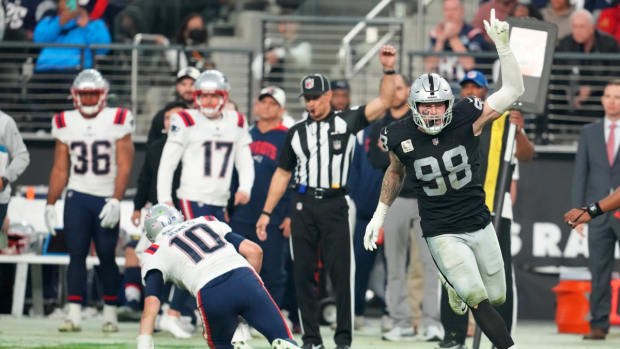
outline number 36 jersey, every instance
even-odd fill
[[[473,135],[473,123],[482,114],[482,102],[478,99],[471,97],[462,100],[455,104],[452,111],[452,121],[438,134],[430,135],[420,131],[411,116],[392,123],[381,131],[381,138],[389,150],[393,152],[406,167],[407,176],[413,179],[419,204],[422,230],[425,237],[449,233],[458,233],[471,232],[484,228],[490,221],[490,214],[486,205],[480,172],[479,138]]]
[[[251,267],[245,258],[236,252],[235,247],[225,239],[226,234],[231,233],[231,228],[226,224],[217,220],[211,216],[203,216],[182,223],[169,230],[162,232],[153,244],[144,251],[141,261],[141,271],[143,281],[149,271],[155,269],[161,271],[165,281],[171,281],[184,288],[196,295],[203,286],[213,279],[229,271],[242,267]]]
[[[64,111],[52,117],[52,136],[68,146],[70,158],[70,173],[67,188],[75,190],[79,192],[96,196],[108,197],[113,195],[116,175],[116,141],[133,132],[135,128],[134,117],[129,110],[122,108],[110,108],[106,107],[93,118],[85,118],[76,110]]]

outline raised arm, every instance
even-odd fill
[[[519,65],[509,45],[509,27],[507,22],[501,21],[495,18],[495,10],[491,9],[490,22],[484,21],[485,28],[488,34],[494,41],[499,57],[502,75],[502,88],[488,97],[484,104],[482,115],[473,123],[473,130],[475,135],[479,135],[486,124],[496,119],[506,110],[523,94],[524,90],[523,79]]]
[[[367,104],[365,108],[365,115],[368,121],[371,122],[384,115],[387,109],[391,107],[392,102],[395,91],[395,85],[394,81],[395,77],[394,71],[394,67],[396,60],[396,49],[389,45],[385,45],[380,49],[379,58],[384,72],[388,72],[388,74],[384,74],[381,85],[380,92],[380,96],[374,99]]]

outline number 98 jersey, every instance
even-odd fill
[[[133,132],[135,128],[134,117],[129,110],[122,108],[110,108],[106,107],[93,118],[85,118],[76,110],[64,111],[52,117],[52,136],[68,146],[70,158],[70,173],[67,188],[83,193],[103,197],[113,196],[116,173],[116,141]]]
[[[436,135],[429,135],[419,130],[411,116],[404,118],[389,125],[381,131],[381,139],[389,150],[393,152],[406,167],[407,176],[414,179],[416,193],[419,203],[422,230],[425,237],[449,233],[458,233],[471,232],[484,228],[490,221],[490,214],[485,203],[485,197],[480,174],[479,138],[474,136],[472,125],[482,113],[482,101],[471,96],[456,103],[452,110],[452,122]]]
[[[242,267],[251,267],[245,258],[236,252],[235,247],[224,238],[232,229],[226,224],[217,220],[211,216],[203,216],[182,223],[169,230],[160,233],[155,242],[143,252],[141,263],[141,270],[143,282],[149,270],[160,270],[165,281],[171,281],[189,291],[194,295],[207,283],[213,279],[229,271]]]

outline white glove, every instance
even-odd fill
[[[55,205],[49,204],[45,206],[45,221],[48,231],[52,236],[56,236],[56,232],[55,228],[57,225],[57,216],[56,212]]]
[[[152,335],[139,335],[137,338],[137,349],[154,349],[154,345]]]
[[[379,202],[371,220],[367,225],[364,237],[364,245],[365,249],[371,251],[377,249],[376,243],[378,239],[380,230],[383,224],[389,206],[380,201]]]
[[[484,20],[484,26],[487,33],[492,40],[495,44],[497,50],[499,55],[507,53],[510,49],[509,40],[509,26],[507,22],[496,19],[495,14],[495,9],[491,9],[490,14],[490,23]]]
[[[120,205],[119,201],[115,198],[106,198],[106,203],[100,212],[99,217],[101,220],[101,227],[106,228],[114,228],[119,221],[120,217]]]

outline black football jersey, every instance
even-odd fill
[[[482,113],[482,101],[472,96],[454,104],[452,112],[452,121],[437,135],[429,135],[419,130],[410,116],[395,122],[383,129],[381,136],[388,149],[394,153],[406,167],[407,176],[415,181],[415,188],[418,198],[423,235],[427,237],[448,233],[460,233],[476,231],[485,227],[490,221],[490,214],[485,202],[485,198],[480,171],[479,137],[474,136],[472,125]]]

